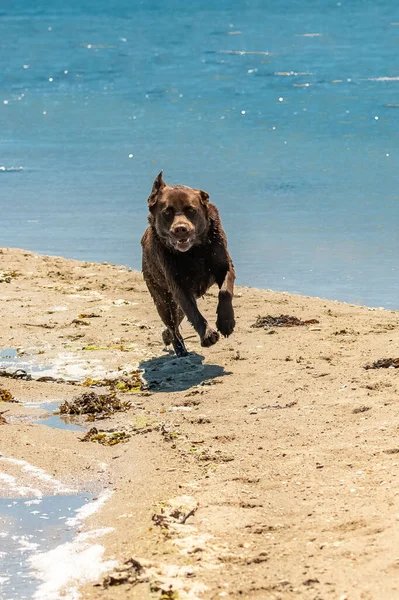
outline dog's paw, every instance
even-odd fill
[[[225,337],[227,337],[233,333],[235,325],[234,312],[233,307],[230,300],[230,302],[219,302],[217,310],[217,317],[216,326],[218,330]]]
[[[207,329],[204,336],[201,340],[201,346],[206,347],[208,347],[214,345],[219,340],[219,336],[218,332],[210,328],[207,328]]]

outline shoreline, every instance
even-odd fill
[[[399,311],[399,304],[397,308],[365,304],[361,302],[354,302],[347,300],[333,299],[333,298],[292,291],[286,290],[235,283],[235,288],[240,288],[280,294],[287,294],[291,296],[307,298],[313,298],[317,300],[324,300],[328,302],[336,302],[342,304],[347,304],[351,306],[368,308],[374,310]],[[141,273],[141,269],[136,269],[126,264],[113,263],[106,261],[96,261],[80,259],[61,255],[46,254],[43,252],[38,252],[35,250],[28,250],[5,246],[0,246],[0,250],[7,251],[22,251],[42,257],[48,257],[52,259],[62,259],[68,261],[79,263],[84,263],[98,265],[104,265],[127,270],[128,272]]]
[[[4,456],[42,470],[67,489],[93,493],[114,493],[96,512],[86,518],[79,531],[106,530],[98,542],[104,549],[104,559],[122,567],[107,578],[107,571],[79,584],[81,599],[110,600],[157,598],[175,591],[175,598],[301,598],[311,600],[321,597],[389,600],[397,594],[395,578],[396,560],[391,550],[399,540],[397,531],[399,465],[396,454],[398,372],[395,368],[365,369],[366,365],[383,358],[398,356],[394,336],[399,327],[399,312],[257,288],[237,287],[234,303],[237,317],[236,333],[211,348],[203,348],[187,323],[182,326],[190,356],[179,360],[163,349],[161,338],[162,325],[139,273],[121,266],[39,255],[28,251],[4,248],[0,255],[2,279],[0,283],[1,349],[18,349],[12,369],[21,361],[52,378],[44,382],[0,377],[0,388],[8,390],[21,403],[0,402],[7,424],[0,424],[0,452]],[[28,404],[71,400],[86,389],[103,394],[104,388],[84,388],[53,380],[95,379],[139,369],[147,383],[139,392],[117,394],[131,402],[130,409],[93,423],[79,422],[86,432],[91,427],[128,432],[130,439],[111,447],[80,441],[84,433],[31,423],[43,409]],[[252,328],[258,316],[277,316],[284,314],[315,323],[290,327]],[[0,461],[0,471],[27,487],[32,484],[32,473]],[[217,294],[214,287],[200,303],[210,323],[215,315]],[[35,479],[43,495],[56,493],[49,482]],[[7,477],[0,480],[1,498],[7,497]]]

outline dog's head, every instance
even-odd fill
[[[162,242],[168,247],[180,252],[187,252],[193,245],[200,244],[209,227],[208,214],[208,204],[209,196],[206,192],[181,185],[168,186],[164,181],[161,172],[155,179],[151,193],[148,199],[150,214],[149,221],[155,228]]]

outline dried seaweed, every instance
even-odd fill
[[[360,414],[368,411],[371,410],[371,407],[364,405],[358,407],[353,409],[352,412],[354,414]]]
[[[18,369],[14,372],[10,372],[4,369],[3,369],[1,370],[0,371],[0,377],[6,377],[14,379],[19,379],[32,380],[32,376],[22,369]]]
[[[264,410],[271,409],[280,410],[290,408],[298,404],[298,400],[294,400],[282,405],[280,404],[266,404],[256,407],[254,407],[249,410],[249,414],[257,414],[259,410]]]
[[[231,462],[235,460],[235,456],[227,454],[217,450],[213,452],[204,449],[199,452],[195,455],[197,460],[205,462],[224,463]]]
[[[170,501],[167,503],[159,506],[157,511],[152,516],[152,520],[154,524],[160,527],[164,530],[168,530],[176,524],[186,524],[187,520],[192,516],[194,516],[198,508],[198,503],[191,498],[182,496]]]
[[[106,347],[99,346],[94,344],[90,344],[84,347],[83,346],[83,350],[88,351],[99,351],[114,350],[118,350],[124,352],[130,352],[132,351],[136,348],[132,345],[125,346],[120,344],[115,344],[109,345]],[[83,322],[83,321],[79,323],[84,323],[90,325],[90,323],[88,322]],[[74,322],[77,320],[73,321]]]
[[[111,391],[118,392],[128,392],[132,393],[139,392],[142,390],[144,384],[139,371],[134,371],[126,375],[112,379],[97,379],[87,378],[81,385],[85,387],[109,387]]]
[[[32,381],[34,378],[28,372],[23,369],[18,369],[12,372],[2,369],[4,370],[0,370],[0,377],[6,377],[19,380]],[[73,380],[69,380],[61,378],[56,378],[49,376],[41,376],[43,377],[36,378],[35,381],[40,382],[48,382],[64,384],[73,385],[80,385],[79,381]]]
[[[14,270],[10,270],[12,271],[0,271],[0,283],[11,283],[12,279],[18,277],[19,273]]]
[[[107,350],[107,348],[91,344],[93,345],[88,345],[84,347],[83,346],[83,350],[90,351],[94,351]]]
[[[12,394],[9,390],[2,388],[0,388],[0,402],[17,402],[17,400],[15,400]]]
[[[303,321],[295,316],[283,315],[275,316],[268,315],[266,316],[258,316],[255,322],[250,326],[253,328],[259,328],[268,329],[274,327],[289,327],[302,326],[314,324],[318,324],[320,322],[316,319],[310,319]]]
[[[128,401],[121,401],[114,393],[106,394],[98,394],[94,392],[85,392],[75,398],[70,402],[66,401],[59,406],[59,414],[78,415],[83,415],[100,416],[105,417],[113,414],[116,412],[126,411],[131,407],[131,403]]]
[[[104,578],[102,583],[104,588],[126,584],[134,585],[140,582],[149,581],[144,577],[145,569],[136,559],[131,558],[122,565],[110,573]]]
[[[142,416],[138,416],[130,424],[132,428],[132,433],[137,434],[144,434],[152,432],[152,431],[161,429],[164,425],[157,420],[153,417]]]
[[[93,427],[86,433],[84,437],[79,440],[85,443],[89,441],[99,443],[103,445],[111,446],[115,445],[119,443],[126,443],[130,439],[131,435],[123,431],[119,431],[109,432],[96,429],[98,428]]]
[[[76,380],[70,380],[62,378],[57,378],[50,376],[43,376],[34,379],[31,374],[23,369],[18,369],[12,372],[2,368],[0,371],[0,377],[4,377],[28,381],[47,382],[87,387],[109,387],[111,391],[118,392],[124,392],[136,393],[142,391],[144,384],[139,371],[134,371],[127,375],[126,375],[112,379],[96,379],[88,378],[82,383]]]
[[[373,362],[373,363],[365,365],[364,367],[367,371],[369,369],[388,368],[399,368],[399,358],[384,358]]]

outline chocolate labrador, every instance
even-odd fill
[[[177,356],[184,356],[188,354],[178,327],[185,315],[198,333],[203,346],[211,346],[219,340],[219,332],[226,337],[233,332],[235,324],[232,302],[235,276],[234,267],[227,248],[227,240],[222,226],[217,208],[209,202],[209,196],[206,192],[181,185],[168,185],[164,182],[162,172],[156,177],[148,201],[149,211],[149,225],[141,240],[143,253],[142,266],[144,278],[162,321],[167,326],[162,335],[165,345],[172,344]],[[196,299],[204,294],[215,282],[219,288],[216,326],[218,331],[212,329],[198,309]]]

